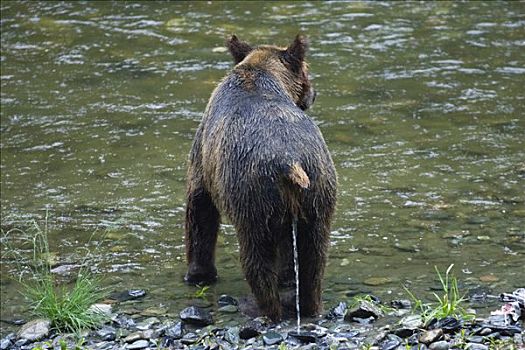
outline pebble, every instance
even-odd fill
[[[366,279],[362,282],[366,285],[371,286],[378,286],[387,284],[392,282],[392,280],[390,278],[386,277],[371,277]]]
[[[345,316],[347,308],[347,304],[344,302],[340,302],[338,305],[330,310],[326,317],[328,319],[341,319]]]
[[[489,350],[489,346],[483,344],[475,343],[467,343],[464,348],[466,350]]]
[[[391,305],[393,308],[400,309],[410,309],[412,308],[412,304],[410,300],[404,299],[400,299],[402,300],[393,300],[391,301]]]
[[[289,332],[288,335],[299,340],[304,343],[315,343],[318,337],[316,333],[310,332],[301,332],[297,333],[296,331],[292,331],[294,332]]]
[[[120,302],[132,300],[141,298],[145,296],[146,296],[146,291],[141,289],[134,289],[132,290],[124,290],[126,291],[112,293],[109,297],[110,297],[110,299],[116,300]]]
[[[103,327],[96,331],[97,337],[98,335],[101,339],[102,340],[107,341],[111,341],[116,339],[116,330],[114,327],[108,326],[103,326]]]
[[[165,329],[165,335],[171,338],[176,339],[181,339],[183,336],[183,330],[184,330],[182,322],[178,322],[178,323]]]
[[[256,337],[260,334],[260,331],[256,328],[251,325],[245,325],[244,327],[240,329],[239,334],[239,336],[240,338],[245,340]]]
[[[181,320],[187,323],[192,324],[198,326],[205,326],[213,324],[213,318],[209,312],[201,308],[192,306],[186,308],[180,312],[180,316]]]
[[[450,346],[448,342],[443,340],[444,341],[440,341],[434,342],[429,345],[429,349],[432,350],[447,350],[451,347]]]
[[[218,306],[221,307],[228,306],[226,305],[231,305],[238,306],[238,301],[234,298],[228,295],[221,295],[218,300]]]
[[[123,340],[126,343],[131,343],[141,339],[143,339],[143,337],[142,332],[134,332],[125,337]]]
[[[357,306],[348,310],[344,318],[347,321],[356,321],[356,319],[367,319],[371,317],[375,319],[379,318],[379,317],[383,316],[383,313],[379,307],[373,303],[365,300],[361,300]]]
[[[12,345],[12,341],[7,336],[0,341],[0,350],[5,350],[9,349]]]
[[[145,330],[149,329],[155,324],[160,323],[160,320],[156,317],[150,317],[140,322],[136,325],[136,328],[140,330]]]
[[[134,349],[143,349],[148,347],[149,345],[149,341],[147,340],[139,340],[127,345],[126,348],[131,350]]]
[[[429,344],[434,342],[440,339],[443,335],[443,330],[439,328],[431,330],[427,331],[426,331],[422,333],[418,341],[425,344]]]
[[[422,328],[424,324],[423,320],[421,316],[422,315],[408,315],[401,319],[400,324],[405,328],[411,329],[415,329]]]
[[[220,312],[227,313],[235,313],[239,311],[238,306],[234,305],[226,305],[221,307],[217,310]]]
[[[45,337],[49,334],[51,321],[44,319],[35,319],[23,325],[18,332],[18,337],[25,339],[29,341],[36,341],[41,339]]]
[[[278,344],[283,341],[283,337],[278,333],[274,331],[267,331],[263,336],[263,340],[265,344],[266,345],[270,346]]]

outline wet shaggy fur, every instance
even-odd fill
[[[333,163],[320,131],[312,119],[302,112],[314,102],[315,94],[311,86],[305,61],[306,39],[298,35],[289,47],[263,46],[253,47],[234,36],[226,43],[236,65],[213,92],[195,136],[190,155],[185,233],[188,270],[185,279],[188,283],[209,283],[216,280],[215,247],[221,214],[226,215],[235,227],[240,245],[240,254],[243,271],[261,311],[276,322],[283,316],[278,286],[293,278],[292,221],[295,216],[298,221],[298,251],[300,271],[300,303],[302,315],[313,316],[321,312],[321,287],[329,242],[330,224],[336,201],[336,175]]]

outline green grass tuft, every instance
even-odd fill
[[[50,320],[53,327],[60,331],[72,332],[78,334],[84,329],[93,328],[100,325],[106,320],[106,316],[90,310],[90,306],[107,296],[107,290],[100,285],[100,279],[87,270],[89,255],[87,251],[73,286],[60,285],[55,276],[51,271],[52,259],[53,254],[50,254],[48,235],[48,221],[46,216],[45,224],[43,229],[35,220],[31,221],[26,229],[12,229],[6,232],[2,232],[2,241],[6,246],[6,250],[17,267],[19,277],[18,281],[22,288],[21,294],[27,299],[34,315]],[[28,258],[21,253],[24,249],[9,246],[9,241],[20,241],[30,246],[32,256]]]
[[[473,314],[469,313],[463,308],[462,304],[465,300],[464,295],[460,295],[457,279],[453,276],[450,273],[454,265],[452,264],[447,268],[444,277],[435,265],[435,269],[442,287],[442,294],[441,296],[436,293],[432,293],[438,302],[432,303],[424,303],[404,286],[405,291],[407,292],[414,303],[414,309],[420,312],[426,325],[433,319],[442,319],[451,316],[459,319],[470,320],[474,318]]]

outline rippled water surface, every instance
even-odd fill
[[[222,45],[231,32],[254,44],[269,43],[287,45],[299,30],[311,39],[309,61],[318,99],[309,113],[320,125],[339,173],[339,200],[333,229],[324,296],[327,308],[355,293],[370,292],[387,300],[404,297],[403,283],[423,298],[437,284],[434,265],[443,271],[453,262],[463,291],[497,293],[525,286],[525,89],[525,6],[520,2],[350,3],[216,2],[173,3],[73,2],[1,2],[1,211],[3,232],[33,218],[42,221],[47,211],[51,249],[59,268],[81,263],[76,249],[88,247],[95,253],[94,271],[105,276],[104,283],[114,289],[145,288],[150,294],[140,307],[165,305],[173,315],[188,304],[196,289],[181,283],[185,268],[183,233],[186,159],[195,130],[213,88],[233,65]],[[222,225],[217,254],[220,281],[208,291],[209,301],[224,293],[238,297],[250,293],[238,263],[238,248],[233,227]],[[13,281],[15,266],[11,259],[1,260],[1,319],[28,318],[27,309]],[[2,334],[11,326],[1,323]],[[16,248],[16,240],[3,238]]]

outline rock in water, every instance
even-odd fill
[[[181,311],[180,316],[181,320],[187,323],[192,324],[198,326],[205,326],[213,324],[213,319],[210,313],[203,309],[194,306],[190,306]]]
[[[337,306],[331,309],[327,315],[326,318],[330,320],[335,319],[340,319],[344,318],[346,312],[347,306],[348,305],[344,302],[340,302]]]
[[[234,298],[230,296],[226,295],[221,295],[218,300],[218,303],[219,307],[222,307],[230,305],[238,306],[238,301]]]
[[[289,332],[288,335],[297,339],[304,343],[315,343],[317,338],[317,336],[315,333],[311,332],[302,332],[298,333],[295,331],[291,331],[293,332]]]
[[[283,340],[282,336],[278,333],[273,331],[267,331],[263,336],[263,340],[265,344],[266,345],[270,346],[278,344],[283,341]]]
[[[375,319],[379,318],[379,317],[383,316],[383,313],[378,306],[370,302],[364,300],[359,302],[358,306],[348,310],[344,318],[347,321],[354,321],[357,319],[367,319],[371,317]]]
[[[30,341],[36,341],[45,337],[49,334],[50,326],[51,322],[46,319],[36,319],[29,322],[22,326],[18,333],[18,337],[21,338],[26,339]]]

